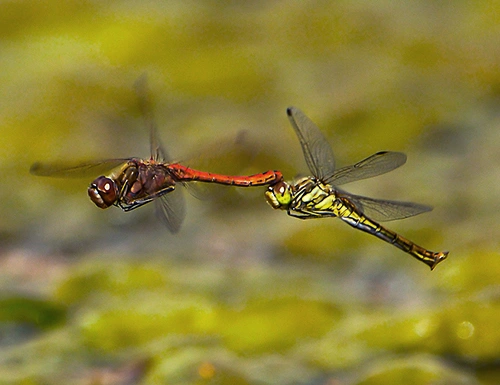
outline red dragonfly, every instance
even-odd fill
[[[192,181],[205,182],[244,187],[268,185],[283,179],[280,171],[270,171],[248,176],[231,176],[196,170],[185,166],[179,163],[168,163],[169,159],[159,140],[148,104],[140,97],[144,115],[149,125],[151,158],[147,160],[138,158],[114,159],[86,163],[73,167],[62,167],[56,164],[43,163],[37,162],[32,165],[30,171],[33,175],[59,177],[82,177],[94,172],[96,174],[105,171],[114,170],[107,176],[101,175],[92,182],[88,189],[88,194],[91,200],[99,207],[104,209],[114,205],[126,212],[133,210],[154,200],[157,215],[173,234],[179,230],[185,215],[184,202],[181,194],[169,194],[175,190],[176,184]]]

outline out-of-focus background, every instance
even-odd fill
[[[0,384],[13,384],[498,384],[500,380],[500,265],[498,212],[500,208],[500,23],[498,2],[370,1],[221,2],[151,1],[89,1],[77,2],[9,1],[0,3],[0,338]],[[143,73],[147,74],[158,131],[172,159],[216,172],[244,175],[279,168],[288,180],[309,172],[285,112],[289,104],[301,108],[323,131],[331,143],[339,166],[349,165],[380,150],[405,151],[408,164],[390,174],[344,187],[349,191],[374,197],[415,201],[435,206],[433,212],[387,226],[432,251],[450,250],[450,257],[431,273],[428,267],[392,246],[333,219],[299,221],[266,205],[263,187],[245,189],[205,186],[191,194],[183,187],[187,213],[182,230],[173,236],[155,218],[151,204],[127,214],[116,208],[100,211],[87,198],[86,187],[95,176],[81,179],[59,179],[30,176],[29,167],[35,161],[71,163],[95,159],[149,155],[148,133],[139,111],[133,84]]]

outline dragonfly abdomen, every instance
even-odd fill
[[[342,220],[355,228],[373,235],[393,245],[403,251],[408,253],[417,259],[425,263],[433,270],[437,264],[446,258],[449,252],[433,252],[422,247],[407,239],[393,231],[384,227],[360,213],[353,211],[352,215],[341,217]]]
[[[282,174],[278,171],[269,171],[248,176],[232,176],[213,173],[195,170],[179,164],[169,164],[168,167],[170,171],[174,174],[174,177],[181,181],[194,181],[214,183],[244,187],[265,185],[277,182],[282,179]]]

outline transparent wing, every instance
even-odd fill
[[[335,168],[335,163],[333,151],[327,140],[319,129],[305,114],[295,107],[288,107],[287,114],[292,125],[300,141],[305,159],[309,169],[315,177],[321,180],[326,180],[334,174]]]
[[[336,186],[372,177],[386,173],[395,169],[403,165],[407,159],[405,153],[384,151],[375,154],[353,165],[341,168],[335,171],[326,181],[328,183]]]
[[[176,233],[179,231],[185,216],[185,204],[184,197],[181,191],[175,190],[155,199],[155,212],[157,216],[166,226],[171,233]]]
[[[66,163],[56,162],[52,163],[48,162],[37,162],[32,165],[29,172],[34,175],[67,178],[81,178],[94,177],[97,175],[105,173],[127,162],[130,159],[109,159],[99,161],[85,162],[72,165]]]
[[[151,158],[158,162],[167,162],[172,160],[162,145],[157,133],[157,128],[152,108],[152,104],[147,82],[147,77],[144,73],[135,83],[135,90],[138,96],[140,109],[146,125],[150,134],[150,148]],[[171,233],[175,233],[179,231],[185,216],[185,204],[183,194],[179,191],[174,190],[161,196],[155,200],[155,211],[158,218],[164,223]]]
[[[422,213],[431,211],[433,207],[411,202],[398,201],[384,200],[375,199],[346,193],[339,193],[347,198],[368,217],[376,221],[387,221],[403,219],[417,215]]]
[[[153,160],[161,162],[171,161],[171,159],[162,145],[157,133],[157,128],[152,108],[151,96],[149,91],[147,78],[146,74],[141,75],[134,84],[136,93],[138,97],[140,110],[150,134],[150,153]]]

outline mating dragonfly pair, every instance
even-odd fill
[[[108,160],[90,163],[71,168],[60,168],[50,164],[36,163],[30,168],[34,175],[63,177],[87,174],[93,170],[102,169],[115,170],[107,176],[100,176],[91,183],[88,193],[92,201],[100,208],[107,208],[114,205],[125,211],[130,211],[150,202],[155,201],[156,212],[171,232],[178,232],[184,217],[184,205],[178,193],[173,193],[177,184],[195,181],[245,187],[269,185],[265,195],[267,202],[275,209],[286,210],[290,216],[306,219],[328,217],[338,217],[349,225],[375,236],[393,245],[428,265],[432,269],[448,256],[448,252],[431,252],[375,222],[402,219],[429,211],[431,207],[415,203],[374,199],[347,193],[336,186],[380,175],[396,169],[406,162],[406,155],[398,152],[379,152],[351,166],[336,169],[333,151],[318,127],[297,108],[291,107],[286,111],[299,140],[309,169],[313,175],[293,182],[285,182],[280,171],[270,171],[249,176],[232,176],[199,171],[177,163],[171,163],[158,138],[154,124],[150,125],[151,156],[149,160],[136,158]]]

